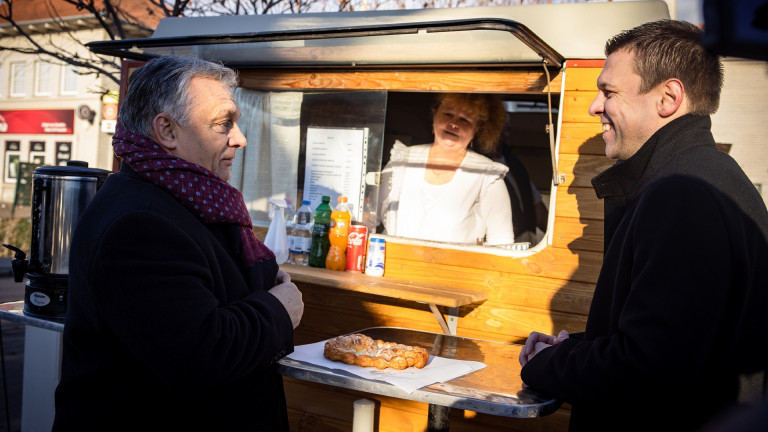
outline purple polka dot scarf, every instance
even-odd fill
[[[275,258],[275,254],[256,238],[252,230],[252,223],[241,192],[218,176],[200,165],[188,162],[169,154],[150,138],[128,131],[118,122],[113,139],[114,152],[131,168],[168,192],[204,223],[225,223],[236,224],[241,227],[242,257],[246,267],[251,267],[256,263]]]

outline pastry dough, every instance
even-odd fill
[[[422,368],[427,365],[429,358],[429,352],[420,347],[410,346],[379,340],[375,340],[362,334],[357,333],[352,335],[339,336],[326,342],[324,348],[324,356],[331,360],[364,367],[374,367],[381,369],[390,368],[400,370],[410,367]]]

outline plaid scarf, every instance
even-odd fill
[[[241,228],[242,258],[247,269],[256,263],[275,258],[275,254],[256,238],[252,230],[252,222],[242,195],[238,190],[209,170],[197,164],[191,163],[169,154],[150,138],[128,131],[118,122],[113,139],[114,152],[131,168],[168,192],[205,224],[221,223],[238,224]]]

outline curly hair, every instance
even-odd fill
[[[433,118],[443,103],[450,102],[462,105],[468,112],[476,117],[477,121],[476,125],[477,129],[473,139],[474,146],[473,150],[486,156],[498,154],[499,140],[506,121],[507,114],[503,106],[501,98],[497,95],[487,94],[461,93],[444,93],[437,95],[432,109]]]

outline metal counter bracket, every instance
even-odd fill
[[[458,322],[458,317],[459,307],[448,307],[447,321],[446,319],[439,310],[436,304],[432,303],[428,303],[429,307],[432,312],[436,318],[443,332],[450,335],[456,335]]]

